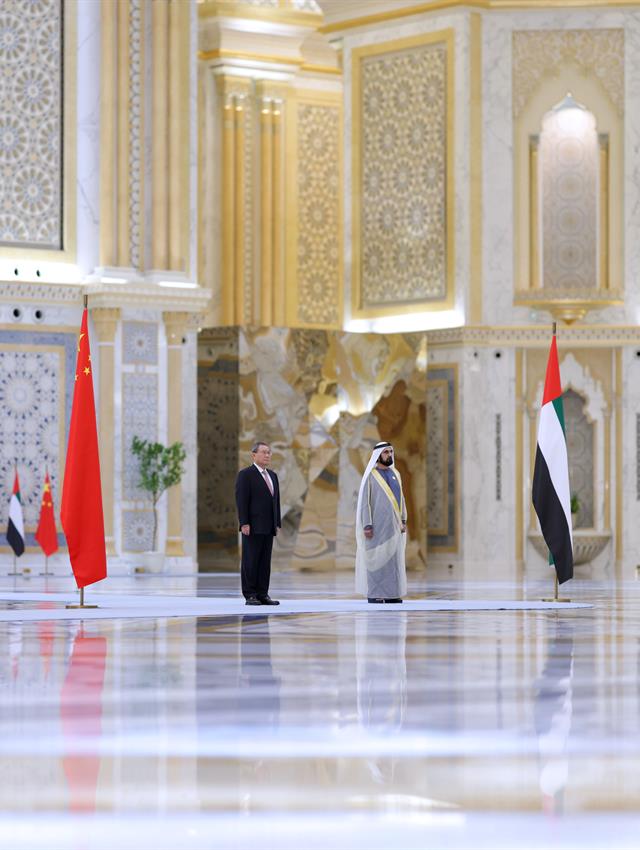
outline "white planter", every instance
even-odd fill
[[[154,573],[161,573],[164,571],[165,557],[165,553],[157,551],[140,552],[136,557],[137,565],[135,568],[135,572]]]

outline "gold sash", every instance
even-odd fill
[[[372,474],[384,493],[390,501],[398,519],[402,522],[402,510],[404,506],[404,501],[401,478],[398,472],[394,468],[394,473],[398,480],[400,487],[401,501],[399,505],[393,492],[379,471],[374,468]]]

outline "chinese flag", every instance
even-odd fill
[[[88,312],[85,306],[78,343],[74,391],[65,467],[61,507],[61,521],[67,542],[71,564],[78,589],[106,578],[106,555],[98,445],[91,359],[88,332]]]
[[[39,521],[35,536],[42,550],[47,557],[55,553],[58,549],[57,533],[55,523],[52,495],[50,479],[47,471],[45,478]]]

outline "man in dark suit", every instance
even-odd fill
[[[241,576],[242,592],[248,605],[278,605],[278,601],[271,599],[268,593],[269,586],[273,540],[281,526],[280,498],[278,476],[267,468],[271,460],[271,450],[269,444],[258,442],[252,448],[252,465],[241,470],[236,479],[236,502],[242,541]]]

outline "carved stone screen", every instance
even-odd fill
[[[62,50],[63,0],[12,0],[0,5],[0,245],[54,249],[62,249],[62,172],[61,163],[63,54]]]
[[[542,212],[543,286],[549,290],[587,290],[595,288],[597,281],[597,217],[599,148],[594,116],[588,110],[576,108],[563,108],[563,104],[545,116],[540,141]]]
[[[574,528],[594,527],[594,426],[587,418],[584,412],[585,399],[570,388],[563,394],[563,402],[569,464],[569,474],[571,494],[578,497],[580,507],[574,519]]]

